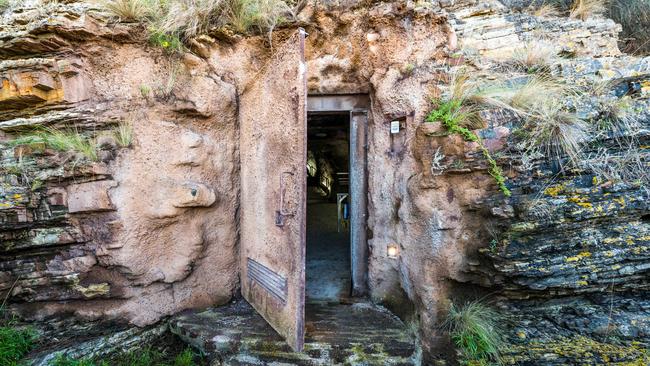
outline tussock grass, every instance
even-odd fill
[[[567,97],[578,94],[578,90],[549,77],[541,75],[529,76],[525,82],[506,80],[480,81],[472,80],[466,70],[459,70],[453,76],[445,96],[446,104],[438,103],[439,107],[428,116],[430,121],[443,121],[445,116],[457,126],[466,130],[447,126],[448,129],[461,134],[469,141],[476,141],[469,130],[482,128],[486,125],[483,116],[491,110],[500,110],[509,112],[521,121],[517,135],[521,141],[526,157],[543,155],[561,161],[566,155],[569,163],[574,165],[578,162],[582,143],[588,135],[588,126],[573,113],[566,111],[562,101]],[[494,176],[502,185],[503,179],[496,170]],[[493,166],[491,158],[486,156]]]
[[[561,161],[562,157],[566,156],[572,165],[577,165],[580,159],[580,155],[582,148],[582,144],[587,138],[589,131],[588,125],[574,114],[564,111],[563,106],[560,101],[537,105],[534,114],[523,127],[528,130],[528,135],[525,142],[527,152],[540,151],[546,156]]]
[[[101,2],[101,5],[121,21],[124,22],[137,22],[142,20],[149,16],[152,8],[152,3],[146,0],[106,0]]]
[[[514,50],[511,59],[511,63],[515,68],[528,73],[541,72],[545,72],[549,71],[550,67],[557,57],[557,53],[552,45],[546,42],[540,41],[530,42],[521,47]]]
[[[38,130],[31,133],[25,134],[9,142],[10,146],[27,145],[43,145],[54,150],[66,152],[72,152],[77,153],[90,160],[97,160],[97,150],[95,144],[89,139],[80,133],[76,128],[63,130],[61,129],[47,127],[40,130]]]
[[[570,17],[583,20],[596,16],[601,16],[605,14],[607,9],[605,0],[575,0],[572,5],[570,12]]]
[[[131,121],[121,121],[118,125],[113,132],[114,139],[119,146],[123,147],[127,147],[131,146],[133,139],[133,129]]]
[[[472,364],[485,365],[492,362],[500,363],[500,351],[503,345],[503,331],[499,325],[502,320],[501,316],[494,310],[479,301],[473,301],[461,306],[451,305],[447,319],[445,323],[450,333],[452,340],[460,353],[461,362],[468,364]]]
[[[531,6],[528,10],[528,12],[537,17],[559,17],[561,14],[560,10],[553,4],[548,3],[544,3],[538,7],[533,7]]]
[[[254,32],[272,32],[275,27],[293,16],[293,11],[286,1],[280,0],[105,0],[104,8],[116,16],[119,20],[127,22],[141,21],[145,23],[149,31],[152,43],[174,52],[182,51],[182,40],[188,40],[198,35],[208,33],[213,29],[226,27],[238,33],[244,34]]]

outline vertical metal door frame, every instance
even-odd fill
[[[351,247],[352,296],[358,296],[367,295],[368,250],[367,243],[367,140],[368,110],[351,110],[350,115],[350,195],[351,199],[350,216],[351,220],[350,233]]]

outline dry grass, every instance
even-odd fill
[[[279,0],[173,0],[165,7],[163,12],[151,22],[151,27],[156,32],[166,34],[174,34],[181,35],[185,40],[207,32],[212,28],[229,27],[239,33],[247,33],[253,31],[270,32],[279,24],[285,21],[292,14],[292,10],[285,1]]]
[[[557,102],[537,105],[535,112],[532,117],[528,119],[524,127],[528,132],[527,143],[527,152],[536,151],[540,151],[546,156],[561,161],[565,155],[571,164],[575,166],[579,163],[583,143],[588,136],[588,125],[574,114],[564,111],[563,106],[559,101]]]
[[[121,21],[124,22],[137,22],[143,20],[151,14],[152,3],[146,0],[106,0],[101,3],[105,9],[106,9]]]
[[[526,44],[522,47],[514,50],[511,59],[511,64],[516,68],[526,72],[543,72],[548,71],[557,57],[557,53],[552,45],[543,41],[534,41]]]
[[[583,20],[596,16],[601,16],[606,13],[607,8],[605,0],[575,0],[571,8],[570,13],[570,17]]]
[[[190,38],[202,33],[207,32],[211,26],[217,22],[220,15],[224,9],[225,0],[177,0],[169,3],[167,10],[155,23],[156,31],[167,34],[183,34],[185,38]]]
[[[527,9],[527,12],[537,17],[558,17],[562,14],[556,5],[545,3],[537,7],[532,6]]]
[[[133,130],[132,123],[128,121],[123,121],[118,124],[118,126],[114,129],[113,134],[114,138],[117,144],[122,147],[128,147],[132,144],[133,140]]]
[[[573,166],[579,161],[582,144],[588,135],[588,126],[574,114],[566,111],[563,103],[564,99],[578,93],[577,89],[545,76],[532,76],[524,83],[505,80],[483,82],[472,80],[466,71],[461,70],[454,74],[445,98],[457,102],[458,106],[453,115],[459,126],[474,129],[482,128],[486,124],[482,115],[491,110],[504,110],[518,117],[522,122],[518,133],[520,137],[525,156],[537,156],[541,155],[561,161],[564,156]]]

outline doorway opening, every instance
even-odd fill
[[[306,235],[306,301],[340,301],[350,296],[352,283],[351,272],[350,227],[350,112],[326,112],[324,113],[309,113],[307,121],[307,206]]]

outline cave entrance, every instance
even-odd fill
[[[304,55],[306,33],[300,28],[277,49],[274,56],[242,90],[239,108],[239,135],[241,192],[240,199],[240,283],[242,296],[289,345],[293,350],[302,351],[305,339],[306,241],[308,188],[308,139],[307,116],[312,116],[315,130],[319,124],[322,132],[315,132],[311,137],[316,138],[329,128],[337,136],[332,143],[341,145],[336,158],[331,155],[331,163],[340,171],[332,171],[325,191],[315,189],[311,196],[315,200],[320,196],[325,199],[321,217],[317,213],[314,218],[331,225],[327,205],[334,194],[343,193],[349,196],[339,202],[346,207],[347,213],[340,213],[347,222],[340,223],[349,233],[348,240],[337,241],[334,247],[322,250],[329,242],[320,238],[324,228],[314,234],[313,248],[315,256],[336,253],[337,266],[333,276],[345,280],[335,283],[333,291],[326,290],[323,294],[346,294],[335,290],[352,287],[348,294],[365,296],[367,287],[366,203],[367,199],[366,166],[366,136],[369,100],[367,95],[307,96],[306,67]],[[314,152],[325,156],[324,151],[335,147],[314,140]],[[316,280],[320,273],[317,265],[312,278]],[[321,265],[320,271],[329,270]],[[313,206],[317,212],[322,207]],[[348,166],[344,161],[348,157]]]
[[[307,97],[307,200],[306,241],[306,297],[308,301],[340,301],[351,296],[364,296],[367,291],[367,252],[366,223],[367,201],[366,164],[367,114],[369,99],[367,95],[319,95]]]

